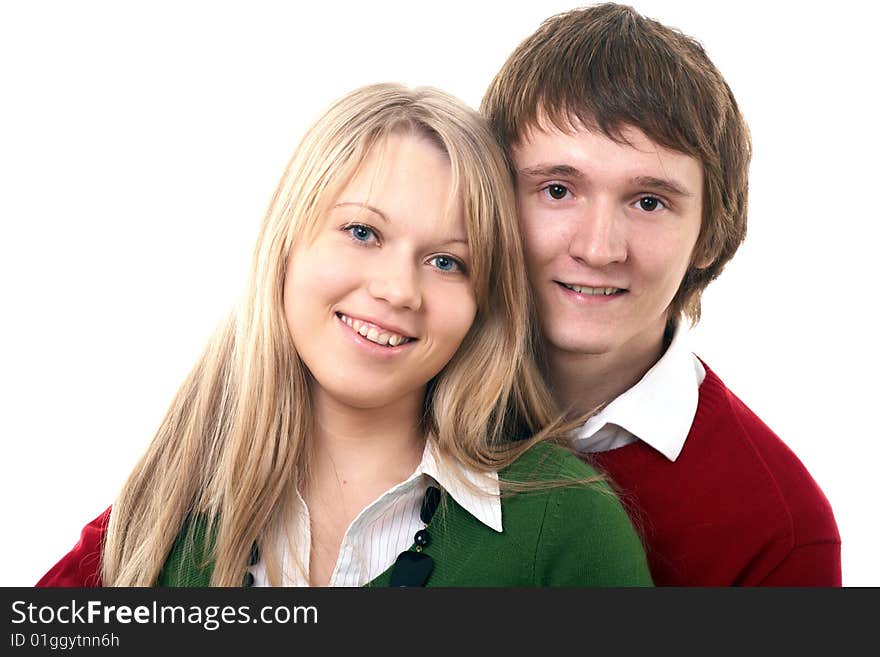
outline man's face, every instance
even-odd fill
[[[656,353],[660,347],[670,304],[689,265],[701,226],[703,175],[701,163],[695,158],[660,147],[637,128],[627,126],[621,134],[628,143],[618,143],[599,133],[580,127],[574,132],[533,128],[511,152],[517,171],[517,189],[528,268],[546,341],[552,357],[572,353],[610,356],[612,362],[636,358],[639,354]]]

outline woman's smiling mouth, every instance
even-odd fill
[[[377,324],[367,321],[350,317],[340,312],[335,313],[339,319],[350,328],[364,338],[369,341],[382,346],[391,347],[396,347],[415,340],[415,339],[392,331]]]

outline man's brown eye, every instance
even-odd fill
[[[656,210],[660,205],[660,200],[654,197],[647,196],[639,199],[639,205],[642,210],[650,212]]]
[[[553,184],[546,187],[547,191],[552,198],[556,200],[560,200],[565,197],[569,190],[565,186],[558,184]]]

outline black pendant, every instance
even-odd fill
[[[253,566],[257,564],[260,559],[260,554],[259,549],[256,540],[252,545],[252,546],[249,558],[249,565]]]
[[[439,488],[430,485],[426,490],[421,506],[420,513],[420,517],[423,523],[429,524],[440,502],[441,493]]]
[[[414,536],[414,543],[418,546],[422,548],[426,547],[430,541],[430,537],[429,533],[426,529],[422,529],[417,532]]]
[[[399,555],[392,569],[390,583],[390,587],[424,587],[433,569],[433,559],[423,552],[405,551]]]

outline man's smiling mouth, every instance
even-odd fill
[[[555,281],[564,287],[580,294],[591,296],[610,296],[626,292],[626,289],[614,287],[593,287],[569,284],[558,281]]]

